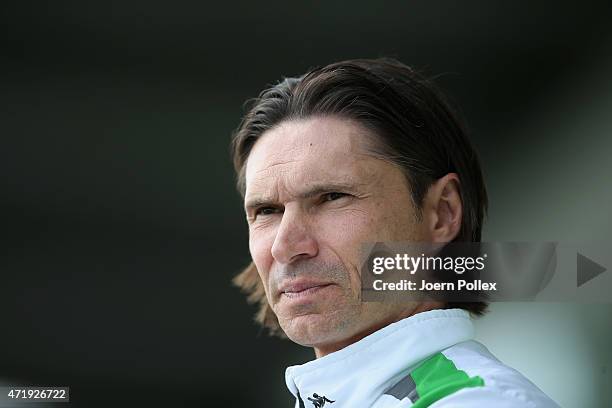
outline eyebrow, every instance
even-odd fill
[[[295,196],[299,199],[307,199],[326,193],[338,191],[354,191],[359,186],[366,183],[348,182],[328,182],[326,183],[314,184],[306,190],[299,193]],[[260,197],[262,198],[257,198],[249,199],[245,204],[245,209],[248,211],[262,206],[276,204],[276,200],[272,198]]]

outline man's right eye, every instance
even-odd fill
[[[278,209],[273,207],[261,207],[256,210],[254,215],[256,216],[265,215],[270,215],[278,212]]]

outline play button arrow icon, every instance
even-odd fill
[[[605,271],[606,271],[606,268],[595,262],[583,255],[577,252],[577,286],[580,287],[585,283],[591,280]]]

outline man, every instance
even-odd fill
[[[487,305],[481,302],[362,302],[360,296],[360,249],[362,243],[408,241],[439,243],[479,240],[488,201],[479,162],[460,121],[433,84],[394,59],[344,61],[316,69],[299,78],[290,78],[261,93],[253,102],[233,139],[233,157],[249,226],[249,247],[253,262],[234,280],[260,308],[256,319],[272,332],[314,349],[316,360],[286,369],[286,384],[296,399],[296,407],[552,407],[556,404],[517,372],[495,359],[484,346],[472,340],[473,330],[470,315],[482,315]]]

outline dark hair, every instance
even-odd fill
[[[331,115],[353,120],[373,131],[378,137],[376,153],[401,168],[411,187],[412,199],[418,211],[429,187],[434,181],[449,173],[455,173],[459,176],[463,213],[462,224],[455,241],[480,242],[483,222],[487,208],[487,195],[479,159],[467,136],[465,125],[458,114],[434,84],[411,68],[393,59],[358,59],[339,62],[315,69],[298,78],[287,78],[263,92],[250,102],[248,110],[234,136],[232,144],[232,157],[238,178],[237,182],[238,190],[245,197],[245,165],[252,147],[263,133],[284,121]],[[249,294],[250,301],[259,303],[260,309],[256,319],[274,333],[282,334],[276,317],[269,306],[255,267],[253,262],[233,281]],[[484,302],[457,303],[449,302],[446,307],[460,307],[476,315],[482,315],[488,305]]]

